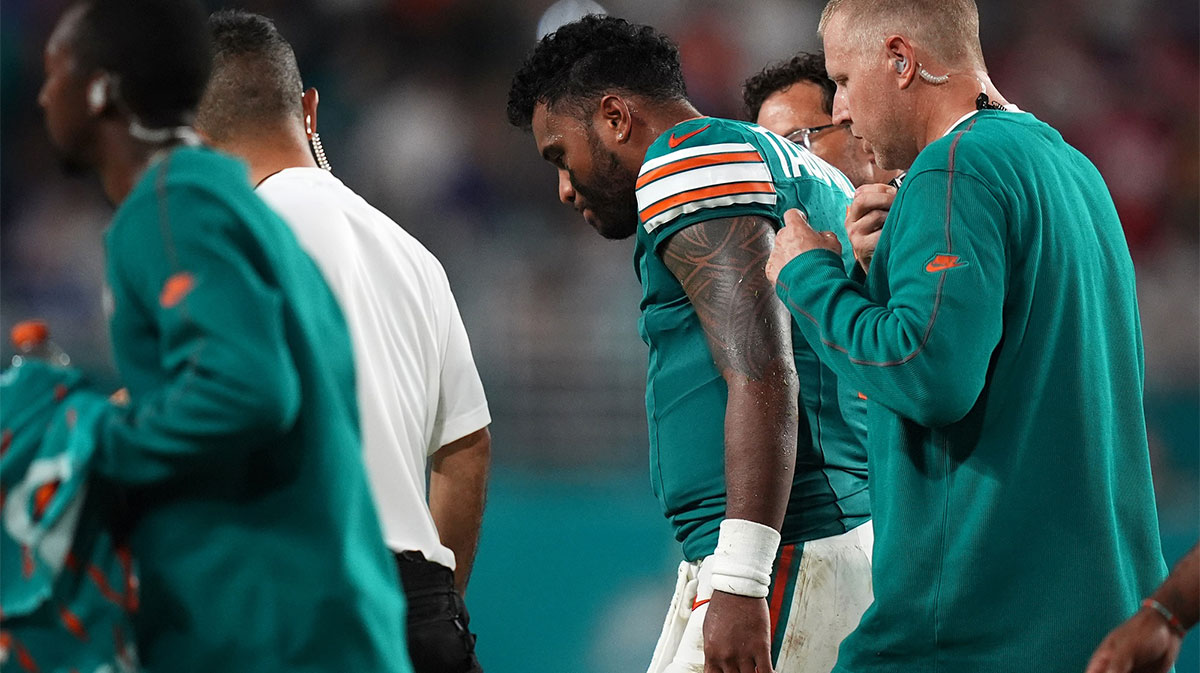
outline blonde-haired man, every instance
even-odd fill
[[[835,239],[812,230],[799,212],[789,211],[766,271],[821,360],[869,400],[868,449],[876,539],[873,575],[875,602],[840,648],[836,671],[843,673],[1028,671],[1074,673],[1084,670],[1095,642],[1134,611],[1165,575],[1151,483],[1142,397],[1142,348],[1132,264],[1115,209],[1098,170],[1051,127],[1007,104],[988,78],[978,40],[978,13],[972,0],[833,0],[821,22],[828,72],[837,85],[833,119],[870,143],[882,168],[909,169],[877,240],[864,288],[848,280]]]

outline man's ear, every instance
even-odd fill
[[[894,69],[893,75],[896,79],[898,88],[903,89],[908,87],[912,82],[919,67],[916,57],[915,50],[907,38],[900,35],[891,35],[885,39],[884,46],[890,66]]]
[[[89,80],[86,91],[86,102],[88,113],[92,116],[99,116],[105,113],[112,102],[112,78],[107,72],[99,71]]]
[[[599,103],[597,124],[597,128],[600,133],[610,135],[617,144],[629,141],[632,128],[632,116],[627,101],[622,97],[610,94],[602,97]]]
[[[301,97],[302,101],[302,107],[306,136],[310,138],[317,132],[317,110],[319,102],[319,95],[317,89],[313,88],[309,88],[303,92]]]

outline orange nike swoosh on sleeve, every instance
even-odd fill
[[[961,260],[957,255],[943,254],[937,254],[926,263],[925,268],[927,272],[933,273],[950,269],[967,266],[967,262]]]
[[[191,292],[195,285],[194,276],[189,272],[180,272],[173,275],[165,282],[159,298],[160,305],[164,308],[172,308],[176,306]]]
[[[669,147],[673,149],[677,147],[690,138],[702,132],[711,126],[709,124],[702,127],[677,138],[673,132],[668,140]]]

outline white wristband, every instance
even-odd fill
[[[743,519],[725,519],[720,525],[720,532],[715,553],[705,562],[712,567],[711,583],[714,590],[755,598],[762,598],[768,595],[772,569],[781,538],[779,532],[769,526]]]

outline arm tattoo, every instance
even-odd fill
[[[790,363],[790,319],[766,277],[764,269],[774,242],[774,230],[768,220],[754,215],[702,222],[683,229],[668,240],[662,252],[663,261],[681,283],[695,309],[706,334],[718,370],[736,372],[755,380],[761,380],[775,360],[783,358]]]

